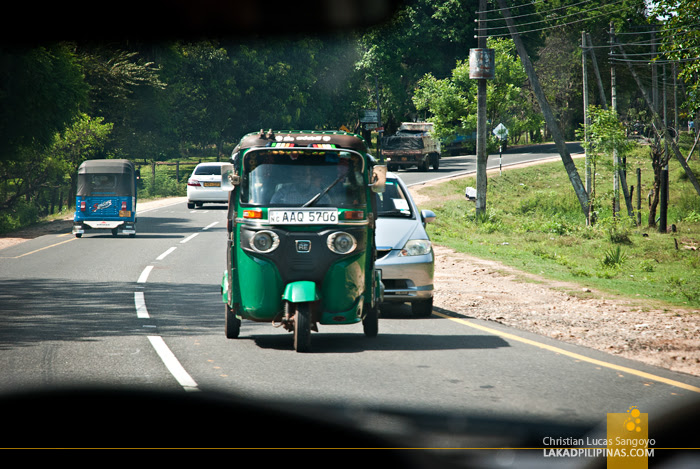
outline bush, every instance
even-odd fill
[[[186,184],[177,182],[174,178],[163,172],[156,172],[155,182],[150,174],[142,174],[142,179],[139,188],[139,196],[145,198],[154,197],[182,196],[186,195]]]
[[[0,233],[7,233],[32,224],[39,221],[39,210],[33,203],[23,200],[19,200],[13,208],[12,212],[0,213]]]

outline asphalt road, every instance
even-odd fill
[[[408,185],[419,184],[423,182],[445,178],[453,177],[460,174],[474,173],[476,169],[476,155],[461,155],[459,156],[450,156],[441,158],[438,170],[431,169],[426,172],[419,171],[416,167],[396,171]],[[505,168],[513,165],[546,159],[560,160],[559,154],[554,144],[520,146],[509,149],[501,153],[490,153],[487,163],[487,169]],[[567,147],[571,156],[582,155],[584,151],[578,142],[567,143]]]
[[[277,403],[290,398],[315,402],[394,407],[503,416],[547,418],[569,423],[600,422],[608,412],[623,412],[633,405],[641,408],[699,395],[700,379],[641,364],[499,325],[478,321],[447,312],[424,319],[413,318],[408,307],[384,308],[378,338],[365,338],[360,324],[349,326],[322,326],[312,335],[313,354],[294,353],[292,334],[268,324],[243,322],[240,339],[229,340],[224,337],[224,309],[220,295],[220,283],[225,264],[225,208],[214,205],[191,211],[180,201],[173,205],[139,212],[136,238],[90,233],[77,240],[68,233],[43,236],[0,251],[0,392],[13,392],[70,384],[135,386],[174,391],[211,390],[250,396]],[[466,170],[470,157],[445,159],[437,174]],[[398,172],[403,177],[436,175],[409,170]],[[507,155],[510,164],[517,156]]]

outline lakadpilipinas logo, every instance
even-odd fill
[[[654,456],[655,440],[649,439],[648,414],[642,412],[635,406],[631,406],[623,413],[607,413],[607,420],[606,437],[599,436],[571,437],[545,437],[543,441],[545,458],[555,457],[574,458],[606,458],[607,469],[648,469],[648,459]]]
[[[607,413],[607,469],[629,469],[648,468],[648,459],[654,455],[654,440],[649,440],[648,413],[642,413],[636,406],[630,406],[625,413]]]

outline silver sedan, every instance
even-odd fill
[[[384,285],[384,303],[410,303],[414,316],[429,317],[432,311],[433,296],[434,256],[431,242],[425,228],[425,224],[435,219],[435,214],[429,210],[419,211],[403,181],[393,173],[388,173],[385,192],[378,194],[379,202],[376,235],[377,258],[376,265],[382,272],[382,281]]]

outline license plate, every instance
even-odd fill
[[[119,217],[130,217],[131,215],[131,211],[125,210],[120,210],[119,213]]]
[[[205,187],[220,187],[220,182],[204,182],[203,185]]]
[[[320,209],[268,209],[268,215],[269,223],[274,224],[292,225],[311,224],[338,224],[338,208]]]

